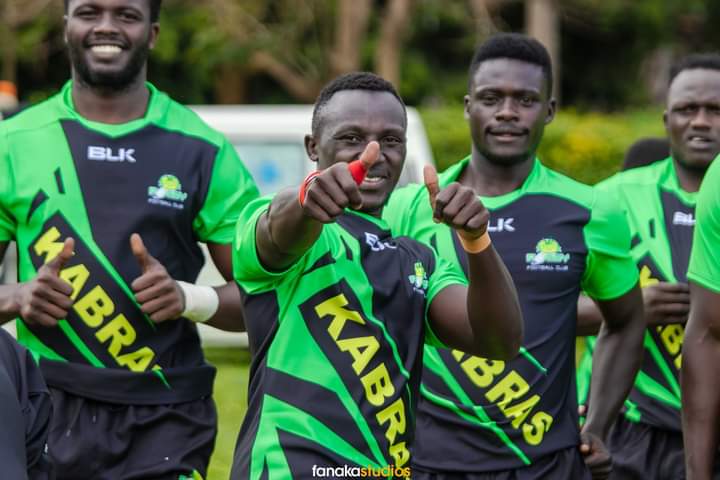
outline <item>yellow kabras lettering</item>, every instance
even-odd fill
[[[395,442],[395,439],[398,433],[401,434],[405,433],[406,428],[405,409],[403,400],[399,398],[376,415],[378,422],[382,425],[389,422],[385,435],[391,444]]]
[[[376,414],[378,424],[385,427],[385,436],[389,442],[388,454],[393,457],[396,467],[406,464],[409,459],[409,452],[404,442],[395,443],[399,435],[405,434],[406,429],[405,406],[401,397],[388,405],[385,405],[388,399],[395,395],[396,391],[386,365],[382,362],[363,375],[370,365],[380,348],[378,339],[370,335],[340,339],[341,334],[348,321],[361,325],[368,325],[360,313],[349,308],[347,298],[341,293],[315,306],[314,310],[319,318],[332,317],[327,329],[328,334],[334,341],[339,350],[349,354],[352,359],[352,367],[355,374],[359,376],[363,386],[366,400],[375,407],[385,407]]]
[[[75,300],[89,278],[90,273],[86,266],[82,264],[68,267],[60,271],[59,277],[71,285],[73,289],[71,296],[70,294],[71,299]]]
[[[62,250],[64,245],[64,241],[57,241],[61,238],[61,233],[56,227],[52,227],[45,232],[35,243],[33,247],[37,256],[44,256],[44,263],[47,263],[53,260]]]
[[[680,369],[681,365],[681,349],[684,338],[684,329],[682,325],[672,324],[664,327],[660,327],[660,336],[666,349],[670,355],[674,357],[674,363],[677,369]]]
[[[553,422],[553,418],[545,412],[541,411],[535,414],[531,419],[529,424],[527,423],[523,425],[523,435],[526,442],[530,445],[536,446],[541,443],[545,433],[549,430]]]
[[[488,387],[493,381],[495,377],[503,371],[505,367],[505,362],[477,357],[472,356],[461,363],[461,366],[472,382],[479,387],[482,388]]]
[[[367,374],[361,377],[361,381],[364,386],[367,400],[374,406],[381,406],[385,402],[385,398],[388,398],[395,394],[395,390],[386,367],[383,362]]]
[[[118,364],[135,372],[143,372],[150,366],[155,356],[153,350],[146,346],[145,346],[135,351],[120,355],[116,359]]]
[[[341,351],[350,353],[353,358],[353,362],[352,366],[356,374],[360,375],[379,349],[379,341],[371,336],[360,337],[341,340],[337,340],[337,344]]]
[[[105,318],[112,315],[115,308],[114,304],[100,285],[96,286],[80,299],[76,301],[73,307],[76,312],[85,323],[92,328],[98,328],[103,322]]]
[[[358,312],[343,308],[349,303],[343,294],[338,294],[315,307],[316,314],[321,318],[330,315],[333,319],[328,327],[328,331],[333,339],[337,340],[341,331],[348,320],[352,321],[361,325],[365,325],[365,322]]]
[[[117,358],[123,346],[130,346],[136,340],[136,332],[132,326],[123,314],[119,314],[113,319],[96,332],[96,336],[101,343],[106,343],[109,339],[111,342],[107,349],[113,357]]]
[[[505,412],[508,405],[513,399],[520,398],[529,391],[529,384],[514,370],[512,370],[491,389],[485,395],[489,401],[496,404]]]
[[[406,442],[402,442],[390,446],[389,451],[394,460],[394,464],[397,468],[406,465],[410,457],[410,453],[406,447]]]
[[[495,404],[508,420],[514,429],[521,429],[526,442],[531,445],[538,445],[554,420],[548,413],[540,411],[532,415],[530,422],[526,424],[526,421],[542,398],[536,394],[522,400],[530,391],[529,383],[515,370],[511,370],[504,376],[500,377],[506,366],[505,362],[470,356],[464,360],[466,354],[460,351],[454,350],[452,354],[472,383],[481,388],[490,388],[485,393],[485,397],[490,403]]]

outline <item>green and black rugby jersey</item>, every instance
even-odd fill
[[[598,189],[611,199],[626,212],[632,235],[631,254],[640,273],[640,285],[644,287],[659,282],[687,282],[686,274],[690,255],[695,218],[696,193],[685,192],[679,185],[672,158],[668,158],[650,165],[621,172],[597,185]],[[624,406],[624,414],[629,421],[640,422],[666,430],[681,431],[680,409],[681,405],[679,375],[684,327],[678,323],[646,329],[644,341],[645,350],[642,365],[633,388]],[[581,403],[585,403],[588,397],[595,337],[587,337],[586,343],[587,348],[578,371],[578,396]]]
[[[579,444],[574,364],[577,302],[581,288],[597,299],[612,299],[624,294],[637,283],[637,272],[628,254],[630,239],[627,227],[621,213],[611,208],[593,189],[548,169],[536,160],[529,176],[518,190],[496,197],[479,197],[492,214],[489,229],[494,246],[506,265],[516,285],[525,322],[525,339],[519,355],[510,362],[495,361],[472,356],[457,350],[426,347],[413,462],[425,471],[482,472],[520,468],[543,456]],[[433,223],[426,189],[422,186],[412,186],[394,193],[385,212],[394,234],[411,236],[431,246],[443,257],[467,270],[467,258],[454,232],[445,226]],[[442,174],[440,180],[441,188],[455,181],[469,162],[467,158]]]
[[[720,294],[720,257],[717,251],[720,241],[720,188],[720,165],[719,156],[713,162],[704,177],[697,201],[697,225],[694,237],[690,262],[687,277],[695,283]]]
[[[241,215],[234,252],[235,277],[243,293],[250,348],[253,356],[249,387],[249,404],[236,447],[232,479],[312,478],[314,465],[321,467],[409,467],[409,448],[413,438],[424,342],[439,343],[426,321],[426,311],[436,294],[450,284],[467,284],[461,272],[436,257],[431,249],[409,238],[392,238],[384,221],[349,209],[334,223],[326,225],[310,250],[288,270],[277,273],[267,272],[258,260],[254,235],[257,219],[268,209],[269,198],[254,201]]]
[[[185,319],[155,324],[140,311],[129,286],[141,272],[128,241],[133,231],[140,234],[150,253],[159,260],[174,279],[194,282],[204,261],[196,241],[231,244],[236,220],[242,207],[258,195],[254,182],[229,143],[194,114],[148,84],[150,100],[145,117],[124,124],[110,125],[85,120],[73,109],[70,82],[58,95],[0,124],[0,241],[18,241],[20,282],[32,279],[39,267],[57,256],[66,237],[75,238],[75,254],[59,275],[74,287],[72,311],[56,328],[35,327],[18,320],[18,339],[38,357],[49,385],[83,396],[111,402],[160,404],[187,401],[211,394],[215,369],[204,362],[195,324]]]

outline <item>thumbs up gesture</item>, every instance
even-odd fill
[[[139,234],[133,233],[130,238],[131,251],[137,260],[140,267],[141,275],[132,282],[131,287],[135,295],[136,300],[145,314],[153,321],[157,323],[168,320],[179,318],[185,307],[185,301],[182,291],[176,281],[172,279],[163,265],[148,252]]]
[[[29,324],[50,327],[56,326],[58,321],[65,318],[73,303],[71,296],[73,292],[71,285],[60,277],[60,272],[73,255],[74,239],[69,237],[64,242],[62,249],[54,259],[40,267],[34,279],[19,285],[16,291],[15,299],[20,317]]]
[[[323,223],[330,223],[343,213],[344,208],[350,206],[356,209],[362,207],[362,199],[359,187],[371,166],[378,160],[380,153],[380,145],[372,140],[367,146],[358,159],[348,164],[343,162],[337,163],[308,179],[312,183],[302,186],[305,190],[302,203],[304,214]]]
[[[423,172],[425,185],[427,189],[433,214],[433,220],[437,223],[444,223],[457,231],[460,236],[466,240],[474,240],[482,236],[487,229],[490,214],[472,189],[457,182],[452,183],[440,191],[437,173],[433,166],[426,165]]]

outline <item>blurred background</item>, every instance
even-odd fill
[[[440,171],[469,153],[469,137],[461,107],[467,84],[466,71],[475,46],[494,31],[523,31],[545,43],[554,59],[559,114],[546,131],[539,155],[546,164],[591,184],[619,170],[625,150],[640,137],[663,135],[662,112],[669,67],[676,59],[689,52],[718,50],[720,37],[720,0],[163,0],[160,40],[150,59],[150,80],[177,100],[187,104],[312,104],[322,85],[340,73],[362,69],[373,71],[394,82],[407,103],[418,108]],[[0,0],[0,109],[22,108],[49,97],[68,79],[69,69],[63,46],[63,0]],[[208,478],[227,478],[237,432],[245,409],[249,353],[240,347],[208,347],[208,358],[219,367],[216,398],[220,413],[220,433]]]

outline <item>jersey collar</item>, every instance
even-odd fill
[[[60,98],[63,106],[69,116],[78,121],[86,127],[112,137],[118,137],[139,129],[149,124],[159,123],[167,108],[168,104],[167,97],[152,84],[146,81],[146,85],[150,93],[148,107],[144,117],[121,124],[110,124],[88,120],[80,115],[75,109],[72,97],[72,80],[68,80],[63,87],[60,93]]]
[[[662,187],[672,192],[684,203],[689,206],[693,206],[696,204],[697,192],[689,192],[682,189],[678,179],[674,161],[672,157],[669,157],[661,162],[665,162],[664,163],[659,183]]]
[[[499,208],[514,201],[525,194],[532,185],[542,174],[544,167],[536,156],[534,160],[532,169],[520,187],[513,191],[497,196],[490,197],[482,196],[478,196],[486,207],[492,209]],[[472,156],[468,156],[442,173],[440,177],[440,184],[442,188],[457,180],[464,170],[469,164]]]

